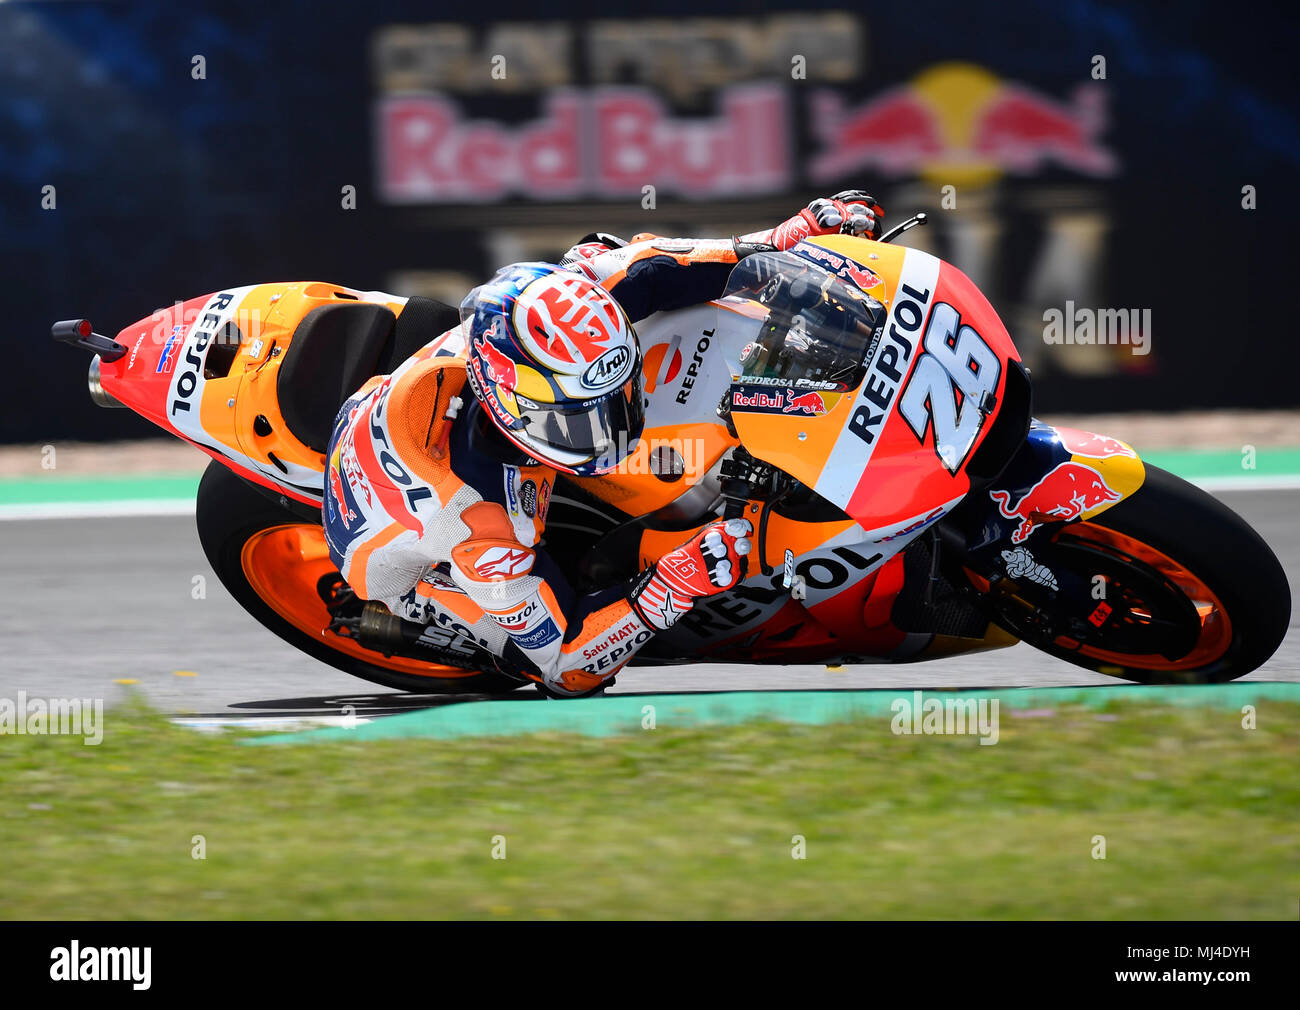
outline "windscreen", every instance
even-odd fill
[[[876,333],[886,314],[881,303],[847,282],[803,258],[788,253],[766,252],[745,257],[733,268],[723,295],[723,302],[746,303],[745,312],[761,320],[756,337],[743,349],[740,361],[741,379],[779,380],[797,386],[844,390],[856,388],[861,382],[869,356],[874,350]]]

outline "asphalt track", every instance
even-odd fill
[[[0,697],[103,698],[110,706],[136,690],[158,708],[181,716],[232,717],[371,716],[439,703],[444,700],[398,694],[338,672],[291,649],[245,614],[223,589],[204,559],[190,515],[0,521]],[[611,693],[780,690],[1101,685],[1117,683],[1021,646],[996,652],[901,666],[868,665],[829,670],[822,666],[748,667],[738,665],[637,668],[622,673]],[[1260,531],[1285,565],[1294,598],[1300,588],[1300,490],[1223,491],[1219,496]],[[1289,634],[1272,660],[1250,677],[1259,680],[1300,681],[1300,624],[1294,612]],[[196,593],[195,577],[204,577],[203,593]]]

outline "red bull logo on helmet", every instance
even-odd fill
[[[981,66],[951,61],[928,68],[911,81],[850,108],[837,92],[827,89],[814,93],[812,104],[813,129],[823,151],[810,163],[811,180],[822,183],[872,170],[894,176],[922,176],[956,184],[986,184],[1005,173],[1029,176],[1051,165],[1095,177],[1113,174],[1118,167],[1115,157],[1099,140],[1107,124],[1103,90],[1094,82],[1086,82],[1063,99],[1019,83],[1006,81]]]
[[[484,375],[490,381],[513,391],[517,384],[517,372],[515,362],[491,343],[487,338],[475,338],[474,347],[482,361]]]
[[[1038,525],[1048,522],[1064,522],[1077,519],[1086,512],[1099,506],[1119,500],[1122,495],[1110,487],[1098,470],[1076,462],[1068,461],[1058,465],[1029,489],[1015,505],[1011,504],[1012,492],[1005,490],[989,491],[990,496],[998,505],[1001,515],[1008,519],[1019,519],[1020,523],[1011,538],[1013,543],[1022,543]]]

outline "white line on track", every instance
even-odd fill
[[[191,515],[196,511],[194,499],[140,499],[97,502],[55,502],[0,505],[0,521],[8,520],[59,519]]]

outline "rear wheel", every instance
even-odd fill
[[[340,670],[383,686],[419,693],[506,693],[522,685],[493,671],[467,670],[397,656],[387,657],[329,629],[332,617],[318,588],[342,581],[331,561],[320,524],[305,521],[215,461],[208,465],[199,487],[196,505],[197,530],[208,561],[230,594],[263,625],[297,649]]]
[[[1145,482],[1134,494],[1090,520],[1043,528],[1025,544],[1037,564],[1045,566],[1060,585],[1057,591],[1025,579],[1002,578],[987,587],[994,622],[1040,650],[1095,671],[1142,683],[1195,683],[1233,680],[1256,669],[1273,654],[1288,630],[1291,597],[1285,573],[1270,548],[1235,512],[1198,488],[1158,468],[1147,466]],[[986,584],[977,577],[973,580],[982,591]]]

